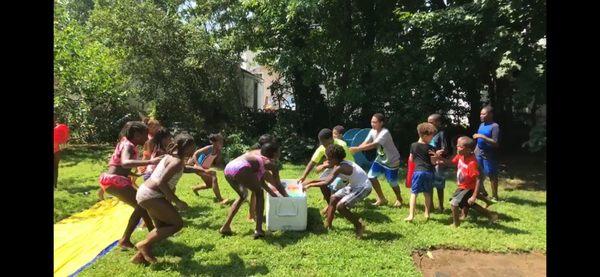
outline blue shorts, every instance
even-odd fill
[[[479,169],[485,176],[489,177],[493,177],[497,176],[498,166],[497,161],[493,159],[486,159],[484,158],[480,155],[476,155],[476,157],[478,164]]]
[[[425,171],[415,171],[413,174],[411,188],[411,192],[412,194],[416,194],[425,192],[429,193],[431,192],[433,188],[434,174],[433,172]]]
[[[398,179],[399,167],[395,168],[390,168],[386,166],[382,165],[377,162],[373,162],[373,163],[368,173],[368,178],[371,179],[375,179],[381,175],[385,174],[385,176],[391,187],[398,187],[399,184]]]

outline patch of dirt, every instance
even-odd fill
[[[458,276],[464,277],[477,276],[487,277],[500,276],[546,276],[546,255],[541,253],[499,254],[501,253],[484,253],[461,250],[454,250],[439,249],[428,251],[414,251],[412,257],[415,264],[421,271],[425,277],[429,277],[433,276],[437,277]],[[428,256],[432,255],[433,259]]]

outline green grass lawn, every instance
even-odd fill
[[[319,212],[325,203],[318,189],[311,189],[308,193],[308,226],[306,232],[276,232],[262,240],[253,240],[251,236],[255,224],[247,221],[248,205],[243,205],[232,224],[235,235],[231,237],[221,237],[217,230],[224,222],[229,207],[222,207],[213,202],[214,196],[210,190],[201,191],[199,198],[192,193],[191,186],[199,182],[199,177],[185,173],[178,185],[177,194],[191,206],[183,214],[185,226],[181,232],[156,246],[154,252],[160,262],[150,266],[134,265],[128,261],[135,252],[115,249],[82,272],[82,276],[207,276],[288,275],[301,276],[356,275],[419,276],[421,272],[413,265],[411,254],[413,250],[440,247],[496,252],[546,251],[546,192],[542,190],[500,189],[500,196],[505,200],[492,206],[491,210],[499,213],[500,219],[496,225],[490,225],[485,217],[471,211],[468,219],[457,229],[450,228],[451,216],[449,210],[442,214],[434,213],[429,221],[425,223],[422,213],[423,197],[419,197],[417,215],[414,223],[407,223],[403,220],[408,214],[408,208],[372,207],[367,203],[375,200],[374,192],[354,209],[367,223],[367,231],[363,240],[355,239],[352,225],[342,217],[336,218],[333,223],[335,229],[327,232],[323,227],[323,219]],[[96,201],[97,175],[106,168],[107,155],[111,154],[109,148],[101,151],[97,150],[72,149],[62,165],[58,191],[55,197],[55,219],[91,206]],[[282,178],[298,178],[305,166],[286,164],[281,174]],[[221,171],[219,175],[219,183],[224,197],[234,198],[235,194],[226,182]],[[393,200],[393,192],[387,183],[381,179],[384,192],[389,200]],[[445,192],[447,199],[456,187],[456,182],[448,180]],[[145,230],[138,229],[134,234],[134,243],[142,239],[147,234]],[[409,197],[409,191],[402,182],[402,195],[407,204]],[[81,195],[88,190],[90,195]]]

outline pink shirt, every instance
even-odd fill
[[[109,166],[121,166],[122,161],[121,160],[121,155],[123,150],[127,147],[132,147],[133,149],[133,155],[132,159],[138,159],[138,151],[134,144],[131,142],[125,137],[123,137],[119,143],[117,145],[114,152],[111,157],[109,162]]]

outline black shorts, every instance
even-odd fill
[[[465,206],[469,207],[468,200],[473,194],[473,190],[468,190],[458,188],[454,193],[451,198],[450,203],[452,206],[457,206],[461,208],[465,207]]]

